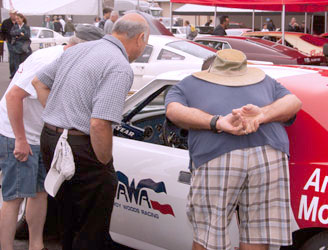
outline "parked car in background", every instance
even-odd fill
[[[217,50],[233,48],[244,52],[249,60],[254,60],[271,62],[275,64],[288,64],[311,65],[327,65],[325,56],[309,56],[295,49],[274,42],[259,38],[236,36],[202,36],[200,37],[196,37],[194,41],[203,45],[208,46]]]
[[[69,39],[69,37],[65,37],[58,33],[50,29],[45,28],[41,27],[31,27],[31,45],[32,51],[36,51],[36,50],[53,46],[67,44]]]
[[[226,29],[225,31],[227,34],[227,36],[240,36],[244,33],[247,32],[251,32],[252,30],[253,29],[243,28],[237,28],[233,29],[229,28],[230,29]]]
[[[286,45],[291,47],[297,49],[302,52],[312,56],[323,56],[323,45],[328,42],[326,38],[303,33],[289,32],[285,32],[285,39]],[[281,43],[282,41],[282,32],[247,32],[243,34],[243,36],[252,37],[257,37],[266,39],[274,42]]]
[[[142,55],[131,64],[134,72],[134,80],[131,92],[138,90],[144,86],[158,75],[173,70],[192,69],[196,69],[200,70],[204,60],[209,57],[215,54],[215,50],[184,39],[180,39],[173,36],[154,35],[150,35],[148,43]]]
[[[182,38],[186,38],[186,27],[184,26],[172,26],[172,31],[169,29],[171,29],[170,27],[166,27],[175,37]]]

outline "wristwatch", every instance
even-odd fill
[[[212,131],[212,132],[217,133],[219,133],[223,131],[218,131],[216,127],[217,122],[220,118],[222,116],[218,115],[214,115],[210,122],[210,127]]]

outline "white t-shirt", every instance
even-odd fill
[[[8,116],[7,111],[6,99],[5,96],[8,91],[15,85],[19,87],[31,95],[23,99],[23,119],[27,141],[29,144],[36,145],[40,145],[40,135],[42,130],[43,124],[41,117],[43,111],[43,107],[38,100],[36,92],[31,82],[35,78],[36,72],[44,66],[52,62],[56,59],[61,56],[64,51],[64,46],[61,45],[38,50],[26,59],[20,66],[0,102],[0,134],[10,138],[15,138]]]

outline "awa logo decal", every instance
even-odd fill
[[[123,205],[117,202],[116,201],[114,205],[133,212],[143,214],[148,216],[153,217],[158,219],[159,217],[156,211],[159,211],[161,214],[175,216],[173,209],[170,204],[163,204],[153,199],[151,199],[148,192],[151,190],[158,194],[167,194],[165,184],[164,182],[155,182],[149,178],[140,180],[136,186],[134,178],[129,184],[129,179],[123,172],[117,171],[116,173],[119,181],[117,190],[116,199],[119,201],[124,201],[132,206]],[[154,211],[145,211],[142,207],[145,207],[151,210],[156,210],[154,214]],[[133,207],[132,205],[136,205],[139,207]]]

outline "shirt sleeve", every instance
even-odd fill
[[[165,98],[165,108],[166,106],[166,109],[168,104],[173,102],[177,102],[185,106],[188,106],[187,100],[181,86],[182,84],[180,81],[180,83],[172,87],[171,88],[168,92]]]
[[[286,95],[291,94],[291,92],[278,82],[276,80],[272,79],[274,83],[274,100],[277,100],[285,96]]]
[[[129,74],[128,72],[111,72],[109,71],[102,79],[94,92],[92,102],[92,112],[91,117],[100,119],[110,121],[116,124],[121,123],[123,110],[126,97],[132,85],[133,79],[133,73]]]
[[[54,82],[57,70],[60,64],[60,58],[57,58],[56,60],[49,64],[41,68],[36,74],[37,78],[43,83],[50,89],[51,89]]]

